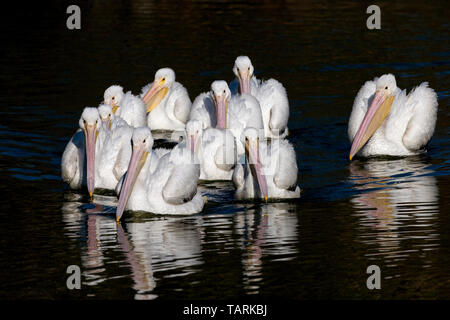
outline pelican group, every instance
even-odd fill
[[[296,151],[288,139],[289,104],[286,91],[282,84],[273,79],[262,81],[254,77],[254,68],[248,56],[238,56],[232,69],[236,78],[229,86],[225,80],[212,81],[209,92],[200,93],[192,104],[186,88],[175,80],[175,72],[170,67],[157,70],[152,82],[143,88],[140,96],[134,96],[129,90],[125,95],[122,86],[113,85],[104,92],[104,102],[97,108],[85,107],[79,120],[79,127],[66,146],[61,159],[61,177],[73,190],[86,187],[91,199],[94,192],[101,189],[115,190],[118,197],[116,216],[118,222],[126,210],[172,215],[188,215],[202,212],[206,202],[198,185],[200,180],[231,180],[235,188],[234,199],[239,200],[271,200],[299,198],[301,190],[298,184],[298,168]],[[408,93],[398,88],[393,74],[387,74],[364,83],[355,98],[348,125],[348,136],[351,142],[350,161],[356,156],[364,157],[381,155],[406,156],[424,152],[433,134],[437,117],[437,94],[424,82]],[[172,131],[185,137],[173,149],[155,148],[152,130]],[[240,88],[232,94],[233,85]]]
[[[208,93],[203,93],[196,98],[191,109],[191,120],[197,120],[201,122],[203,128],[215,127],[221,129],[228,129],[234,135],[237,146],[237,152],[240,157],[244,152],[244,147],[240,141],[241,132],[246,128],[252,127],[258,129],[263,129],[264,127],[260,106],[256,98],[248,94],[244,94],[240,96],[232,95],[225,80],[214,81],[211,85],[211,91]]]

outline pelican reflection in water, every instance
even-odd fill
[[[285,261],[294,259],[297,252],[296,245],[298,241],[298,236],[297,232],[298,220],[295,211],[295,205],[291,203],[270,203],[263,206],[254,207],[247,209],[244,213],[236,215],[236,220],[235,225],[236,231],[240,236],[242,248],[245,251],[242,257],[243,271],[243,283],[247,294],[258,294],[260,286],[264,279],[264,275],[262,269],[262,257],[268,255],[272,256],[273,261]]]
[[[351,201],[359,217],[359,227],[362,231],[361,240],[371,247],[375,245],[375,253],[371,248],[369,255],[373,257],[383,256],[390,261],[395,261],[406,258],[413,252],[421,251],[426,246],[429,250],[438,240],[438,235],[434,227],[439,212],[438,197],[438,187],[430,165],[420,156],[406,158],[385,160],[374,159],[364,162],[350,163],[350,178],[355,184],[355,188],[361,191]]]
[[[161,218],[153,217],[135,222],[131,221],[123,227],[115,221],[113,214],[116,200],[112,197],[96,198],[94,208],[83,209],[82,195],[70,192],[66,196],[67,201],[63,205],[64,220],[68,236],[78,241],[81,237],[85,244],[82,248],[81,260],[83,273],[82,284],[88,286],[95,286],[100,285],[104,282],[109,286],[111,281],[120,278],[129,276],[133,279],[134,299],[153,299],[158,296],[153,292],[157,285],[154,273],[172,270],[172,275],[183,277],[195,271],[195,266],[203,263],[201,252],[201,217],[167,217]],[[111,275],[111,270],[107,269],[110,263],[118,263],[127,267],[117,269],[125,274],[121,275],[115,274]],[[116,261],[111,261],[111,253],[118,251],[122,253]]]

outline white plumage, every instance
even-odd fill
[[[267,141],[262,141],[257,130],[253,128],[246,128],[242,134],[242,144],[246,146],[246,150],[245,161],[241,161],[236,165],[233,175],[233,179],[236,189],[235,197],[238,199],[269,198],[275,199],[284,198],[300,198],[300,188],[296,185],[298,170],[295,152],[292,146],[287,140],[281,139],[273,139],[269,145]]]
[[[98,108],[99,115],[104,129],[112,131],[116,129],[117,127],[128,126],[127,122],[123,120],[120,116],[116,116],[113,112],[111,106],[106,104],[100,104]]]
[[[95,174],[95,188],[103,189],[114,190],[120,180],[126,171],[131,157],[132,150],[130,141],[134,129],[128,125],[121,119],[115,116],[112,122],[111,130],[100,130],[98,147],[96,149],[96,158],[95,163],[96,167]]]
[[[148,112],[147,123],[151,130],[184,130],[187,121],[188,121],[191,105],[192,104],[186,89],[181,83],[175,81],[175,72],[169,68],[162,68],[157,71],[153,82],[142,88],[141,97],[144,101],[146,105],[146,111]]]
[[[204,199],[197,190],[197,185],[200,173],[199,165],[192,152],[184,148],[176,148],[169,152],[168,150],[152,151],[153,139],[149,128],[139,128],[134,130],[132,138],[133,152],[126,175],[117,190],[120,194],[116,216],[118,221],[125,209],[136,211],[146,211],[159,214],[184,215],[198,213],[203,209]]]
[[[97,108],[85,108],[79,122],[80,128],[74,135],[67,145],[63,154],[61,163],[62,175],[63,180],[73,189],[78,189],[87,184],[91,196],[95,189],[108,189],[113,190],[125,172],[131,155],[131,146],[129,142],[131,138],[132,128],[122,121],[111,115],[110,119],[111,123],[111,129],[108,124],[103,124]],[[101,106],[102,114],[108,114],[112,110],[103,105]]]
[[[236,82],[238,82],[241,94],[251,94],[258,100],[261,109],[264,125],[265,138],[284,138],[288,133],[289,103],[286,91],[282,84],[278,81],[274,79],[270,79],[266,81],[259,80],[253,75],[254,68],[248,56],[240,56],[236,58],[233,71],[237,78],[234,83],[230,84],[233,89],[238,87]]]
[[[348,134],[350,141],[353,141],[350,158],[357,154],[365,157],[379,155],[406,156],[425,152],[425,148],[433,134],[437,117],[437,96],[433,89],[429,88],[426,82],[422,83],[408,94],[397,87],[395,78],[391,73],[365,83],[359,91],[355,99],[348,126]],[[375,130],[371,135],[370,129]],[[365,143],[365,139],[369,140]]]
[[[120,117],[132,127],[136,127],[146,126],[146,111],[144,102],[138,97],[133,95],[130,91],[124,94],[122,86],[114,85],[106,89],[104,93],[104,103],[111,106],[114,114]]]
[[[208,128],[203,130],[201,121],[196,120],[190,120],[186,126],[186,144],[187,148],[194,152],[200,163],[200,180],[231,180],[236,160],[236,145],[234,137],[231,132],[225,129]]]
[[[66,146],[62,156],[61,163],[61,176],[63,181],[69,185],[71,189],[80,189],[86,185],[86,170],[85,151],[85,137],[84,133],[82,129],[78,129],[72,137]]]
[[[240,137],[244,129],[250,127],[261,129],[265,128],[264,127],[261,111],[258,101],[253,96],[245,94],[240,96],[232,96],[229,87],[225,81],[214,81],[211,86],[211,92],[207,93],[203,93],[196,98],[192,107],[191,112],[190,119],[201,121],[203,128],[213,127],[223,129],[229,129],[234,136],[236,141],[238,155],[244,154],[244,148],[240,141]]]
[[[190,112],[189,121],[194,120],[198,121],[202,124],[202,128],[205,129],[211,127],[215,128],[217,124],[217,120],[214,101],[213,95],[212,91],[208,92],[202,93],[195,98]]]

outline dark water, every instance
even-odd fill
[[[332,4],[322,1],[304,1],[300,3],[183,1],[176,4],[168,1],[82,1],[82,30],[66,30],[66,9],[70,2],[55,2],[6,10],[2,19],[0,66],[3,91],[0,97],[0,158],[1,184],[0,299],[24,298],[179,299],[235,298],[246,296],[304,298],[425,299],[450,298],[450,221],[449,86],[450,82],[449,11],[446,1],[394,3],[390,1],[379,1],[382,13],[382,30],[370,32],[365,25],[367,4],[342,1]],[[136,93],[150,81],[158,68],[168,66],[176,70],[178,80],[187,87],[192,100],[216,79],[233,80],[232,68],[236,55],[250,55],[259,77],[279,79],[287,89],[291,108],[289,140],[295,145],[299,168],[299,184],[303,191],[301,200],[284,203],[254,204],[232,203],[232,183],[202,185],[201,190],[211,198],[203,213],[189,217],[172,217],[143,214],[127,215],[120,225],[103,212],[114,211],[116,198],[96,195],[95,206],[89,204],[85,193],[69,191],[60,180],[60,158],[66,143],[77,127],[78,119],[84,106],[98,106],[106,87],[117,82]],[[354,97],[364,81],[388,72],[395,73],[399,87],[409,89],[426,80],[439,96],[438,124],[426,156],[348,161],[347,123]],[[377,264],[382,272],[381,290],[371,291],[366,288],[366,267]],[[79,265],[82,271],[82,289],[69,291],[66,286],[68,265]]]

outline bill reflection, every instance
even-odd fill
[[[359,220],[359,240],[370,246],[366,256],[376,259],[382,256],[389,265],[395,266],[400,261],[406,259],[413,253],[420,253],[426,256],[425,252],[433,249],[439,240],[439,236],[436,231],[435,226],[439,211],[438,200],[438,188],[433,170],[429,168],[430,164],[420,157],[411,157],[402,159],[388,160],[371,159],[365,162],[350,163],[350,178],[355,184],[355,189],[361,192],[351,199]]]
[[[157,217],[148,215],[142,216],[136,214],[134,220],[123,224],[117,224],[112,213],[117,199],[113,197],[94,197],[94,203],[88,208],[84,208],[82,203],[83,197],[70,192],[66,197],[67,201],[63,205],[63,219],[65,223],[68,237],[77,242],[81,241],[82,285],[89,286],[97,286],[105,282],[109,287],[112,282],[122,278],[129,278],[133,280],[134,299],[155,299],[158,295],[154,292],[157,287],[158,277],[158,272],[162,272],[162,277],[169,271],[171,277],[183,277],[197,271],[196,266],[203,263],[201,252],[201,217]]]
[[[248,209],[242,214],[236,215],[236,219],[235,228],[240,237],[241,247],[244,251],[242,258],[244,288],[247,294],[259,294],[260,286],[264,279],[263,264],[262,262],[265,256],[271,256],[271,261],[287,261],[295,258],[297,251],[296,246],[297,240],[297,229],[298,221],[295,212],[295,205],[288,203],[271,203],[256,207]]]

